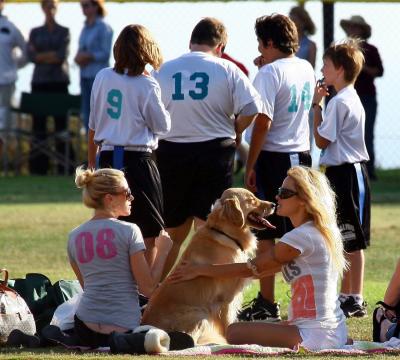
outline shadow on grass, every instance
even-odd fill
[[[20,176],[18,177],[0,177],[0,204],[42,203],[69,202],[81,202],[81,191],[75,187],[73,176]],[[374,203],[400,203],[400,168],[393,170],[381,170],[377,172],[378,180],[371,183],[372,193],[372,199]],[[243,180],[243,170],[234,176],[234,187],[244,187]]]

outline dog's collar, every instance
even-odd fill
[[[213,230],[223,235],[224,235],[232,240],[239,248],[243,253],[244,250],[242,246],[239,241],[231,236],[220,230],[215,228],[216,227],[211,227],[211,230]]]

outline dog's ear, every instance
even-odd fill
[[[237,197],[234,197],[223,200],[222,206],[223,210],[223,215],[236,226],[242,227],[245,225],[245,221],[243,213],[240,206],[240,203]]]

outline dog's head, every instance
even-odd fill
[[[275,205],[270,202],[261,200],[248,190],[240,188],[231,188],[226,190],[225,190],[220,199],[215,204],[208,218],[208,222],[220,222],[221,220],[225,220],[236,227],[243,228],[247,226],[257,229],[264,229],[268,227],[274,228],[274,226],[267,221],[265,218],[273,213]]]

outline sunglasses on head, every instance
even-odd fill
[[[287,199],[299,194],[297,192],[290,189],[284,188],[285,187],[281,187],[278,189],[277,196],[282,199]]]

